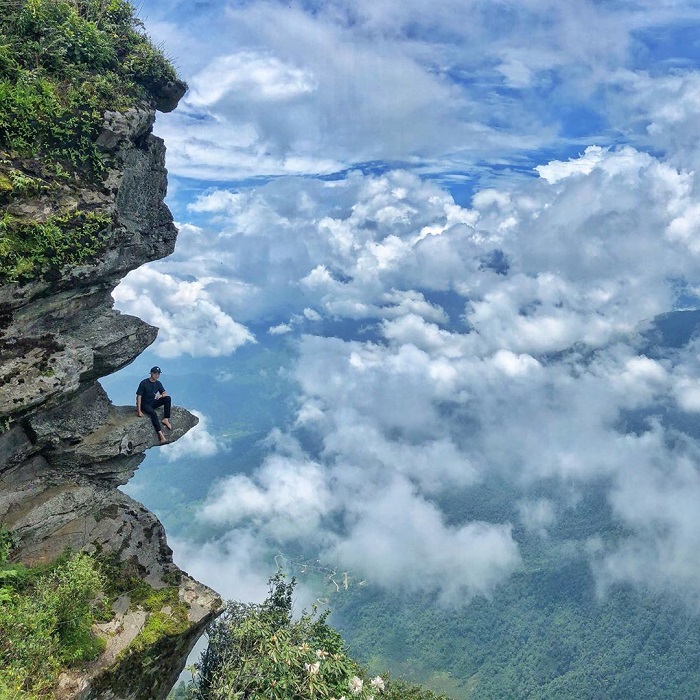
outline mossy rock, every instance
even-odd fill
[[[11,192],[14,189],[11,181],[7,174],[1,171],[0,172],[0,195],[1,195],[7,192]]]
[[[168,606],[157,612],[150,613],[142,631],[126,649],[116,658],[115,663],[91,682],[87,700],[97,700],[109,693],[140,700],[151,700],[155,698],[164,698],[174,683],[181,668],[180,660],[186,658],[196,638],[200,636],[202,630],[188,621],[186,607],[180,602],[173,610]]]

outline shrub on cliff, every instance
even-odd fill
[[[0,697],[4,700],[31,700],[46,695],[55,684],[59,673],[66,666],[96,657],[104,647],[104,642],[94,637],[90,629],[94,621],[93,602],[96,594],[103,586],[102,578],[91,558],[83,553],[60,559],[49,568],[28,569],[20,565],[9,565],[6,560],[9,549],[3,545],[3,531],[0,529]]]
[[[179,688],[170,696],[194,700],[229,700],[237,698],[266,698],[270,700],[341,700],[447,700],[417,686],[383,677],[367,678],[364,670],[347,655],[341,636],[326,623],[327,614],[302,614],[297,620],[292,617],[292,600],[295,581],[288,582],[279,574],[270,580],[270,596],[261,604],[229,603],[224,614],[208,628],[209,645],[196,667],[193,683]]]
[[[0,0],[0,148],[24,156],[36,156],[56,162],[62,168],[87,170],[94,174],[101,170],[101,159],[95,145],[105,110],[126,109],[138,100],[153,101],[160,86],[178,79],[172,65],[143,32],[132,5],[124,0]]]
[[[99,183],[105,172],[106,156],[97,146],[106,111],[123,111],[141,101],[166,109],[174,85],[184,89],[171,63],[146,35],[132,5],[126,0],[0,0],[0,206],[8,205],[0,220],[0,284],[22,282],[51,274],[56,278],[62,266],[82,264],[103,250],[112,219],[102,211],[76,210],[72,197],[65,195]],[[39,205],[27,202],[39,198]]]

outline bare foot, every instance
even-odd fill
[[[161,446],[162,445],[167,443],[167,440],[164,435],[163,432],[159,432],[158,435]]]
[[[170,423],[169,419],[164,419],[160,422],[169,430],[172,430],[172,426]]]

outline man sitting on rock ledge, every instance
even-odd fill
[[[161,424],[169,430],[173,430],[170,423],[171,403],[171,397],[167,394],[160,380],[161,370],[157,365],[150,369],[150,377],[144,379],[140,382],[136,394],[136,408],[138,417],[143,417],[144,413],[148,414],[159,438],[160,444],[165,444],[167,441],[163,432],[156,408],[164,406],[164,417]]]

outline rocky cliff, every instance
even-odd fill
[[[14,534],[16,545],[12,559],[29,564],[50,560],[67,549],[99,553],[157,591],[168,588],[178,593],[157,609],[147,609],[132,600],[127,592],[114,603],[115,617],[98,630],[108,643],[104,654],[89,666],[62,677],[57,698],[164,699],[183,666],[191,647],[220,608],[219,596],[174,566],[162,525],[151,512],[116,489],[129,479],[157,439],[149,420],[137,417],[133,406],[113,406],[97,380],[132,362],[156,337],[157,329],[114,310],[111,291],[130,270],[173,252],[177,232],[163,199],[166,191],[163,142],[151,133],[156,111],[142,102],[123,113],[107,112],[97,142],[108,168],[91,186],[56,179],[20,198],[6,198],[6,213],[24,221],[43,222],[57,215],[90,216],[104,224],[78,261],[52,266],[23,281],[0,283],[0,523]],[[4,169],[31,181],[50,182],[39,161],[3,159]],[[174,407],[170,440],[178,439],[198,422],[185,408]],[[173,109],[185,87],[174,83],[164,88],[156,104],[162,110]],[[170,618],[159,635],[148,620]]]

